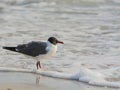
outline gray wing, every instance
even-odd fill
[[[39,55],[40,54],[46,54],[47,53],[46,46],[47,48],[47,44],[44,42],[29,42],[31,43],[20,45],[19,45],[16,47],[17,51],[17,52],[22,53],[27,55],[32,56],[34,57]]]

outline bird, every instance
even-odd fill
[[[57,50],[57,45],[58,43],[63,44],[65,43],[62,41],[57,40],[55,37],[49,37],[47,41],[48,42],[36,41],[32,41],[26,44],[20,44],[14,47],[15,46],[11,47],[7,46],[3,46],[3,49],[9,50],[15,52],[23,54],[28,57],[32,57],[33,59],[37,60],[36,64],[36,68],[39,69],[41,68],[41,65],[40,60],[49,58],[55,55],[55,54]]]

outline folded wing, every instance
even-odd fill
[[[47,53],[47,49],[46,51],[47,44],[44,42],[31,42],[27,44],[18,45],[17,47],[2,47],[5,49],[17,52],[31,56],[35,57],[36,56],[40,55],[41,54],[46,54]]]

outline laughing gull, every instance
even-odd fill
[[[28,43],[29,44],[24,44],[16,46],[17,47],[12,47],[4,46],[3,49],[5,49],[16,52],[21,53],[27,56],[29,56],[35,59],[36,61],[37,59],[37,61],[36,65],[37,69],[41,68],[41,65],[39,60],[48,58],[52,56],[56,53],[57,49],[57,43],[65,44],[63,42],[58,40],[54,37],[50,37],[47,42],[42,42],[38,41],[40,42],[33,41]]]

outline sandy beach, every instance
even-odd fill
[[[55,90],[48,87],[42,86],[38,87],[33,85],[29,85],[19,84],[15,84],[11,83],[13,84],[9,83],[3,83],[5,84],[1,84],[0,90]]]
[[[0,90],[120,90],[120,0],[0,0]],[[27,46],[26,44],[33,41],[42,42],[46,42],[49,37],[55,37],[60,40],[64,42],[64,45],[58,45],[58,49],[56,55],[49,59],[41,60],[42,71],[36,70],[36,62],[33,58],[29,58],[24,55],[20,53],[12,52],[5,50],[1,47],[7,46],[12,47],[24,44]]]
[[[100,87],[88,85],[88,84],[76,81],[66,80],[54,78],[42,76],[34,74],[29,73],[25,73],[11,72],[0,72],[0,90],[81,90],[79,89],[84,90],[120,90],[116,88],[114,88]]]

